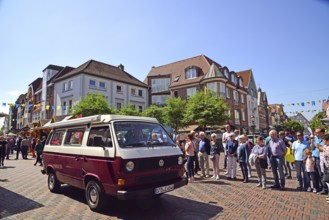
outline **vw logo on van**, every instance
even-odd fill
[[[159,160],[159,166],[162,167],[164,166],[164,160],[160,159],[162,160]]]

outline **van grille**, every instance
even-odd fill
[[[136,177],[135,181],[137,185],[145,184],[156,183],[165,181],[174,179],[178,177],[178,172],[176,171],[172,172],[170,172],[157,174],[153,174],[148,176],[140,176]]]
[[[175,156],[158,157],[152,158],[145,158],[128,160],[124,160],[123,167],[123,172],[128,172],[125,168],[125,163],[129,161],[133,161],[135,165],[135,166],[134,170],[131,172],[137,172],[150,170],[162,168],[167,168],[171,167],[178,166],[178,159],[179,155]],[[160,160],[163,160],[163,166],[160,166],[159,163]]]

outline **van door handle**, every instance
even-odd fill
[[[75,159],[77,161],[81,160],[80,159],[80,156],[76,156]]]

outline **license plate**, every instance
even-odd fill
[[[174,184],[165,186],[161,187],[158,187],[154,189],[154,194],[159,194],[170,191],[174,190]]]

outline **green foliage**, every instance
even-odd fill
[[[310,122],[310,126],[313,131],[315,131],[316,128],[326,128],[326,127],[322,121],[320,120],[326,117],[326,113],[324,112],[320,112],[318,113],[312,118]]]
[[[102,95],[98,94],[89,94],[86,96],[82,97],[82,99],[74,108],[72,112],[72,116],[82,115],[83,117],[101,114],[114,114],[114,109],[110,108],[107,101]]]
[[[146,117],[151,117],[155,118],[160,122],[158,123],[164,124],[165,122],[164,116],[164,112],[165,108],[162,108],[155,105],[150,105],[149,107],[145,109],[145,111],[141,114]]]
[[[135,109],[135,106],[131,104],[128,104],[128,106],[124,106],[119,110],[118,110],[117,114],[123,115],[136,116],[141,116],[142,114],[142,113]]]
[[[195,121],[198,125],[203,127],[203,129],[206,129],[207,125],[220,125],[230,118],[229,117],[226,112],[227,112],[228,108],[225,101],[220,98],[216,98],[216,94],[210,91],[204,92],[199,90],[196,94],[188,99],[185,117],[186,122]]]
[[[181,99],[180,97],[177,98],[171,97],[167,100],[166,105],[166,107],[164,107],[164,123],[172,127],[177,131],[180,128],[182,128],[186,126],[187,125],[185,120],[184,119],[186,105],[186,101]]]
[[[284,131],[285,130],[295,131],[299,131],[303,132],[304,130],[304,126],[303,124],[293,120],[289,121],[283,124]]]

